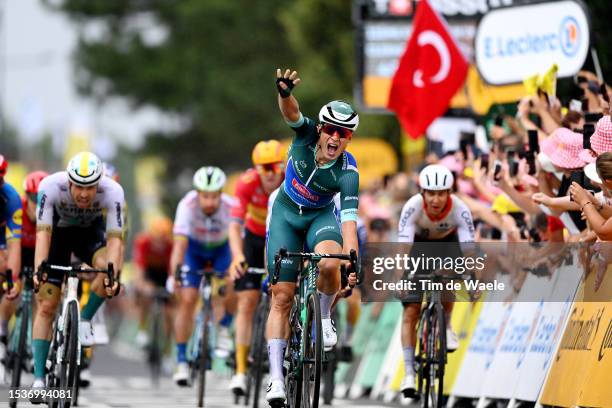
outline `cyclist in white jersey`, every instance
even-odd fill
[[[228,239],[228,230],[231,217],[231,211],[234,201],[231,197],[221,192],[227,178],[221,169],[209,166],[200,168],[194,175],[193,182],[195,190],[189,191],[179,203],[177,208],[173,231],[174,243],[170,263],[171,273],[181,265],[185,267],[182,271],[180,282],[175,282],[179,299],[174,328],[177,354],[177,369],[173,379],[180,386],[189,386],[189,370],[186,353],[187,343],[192,332],[194,323],[195,309],[199,299],[198,290],[203,276],[202,271],[209,263],[219,277],[223,277],[231,262],[231,255]]]
[[[35,253],[35,264],[38,268],[45,259],[52,264],[69,266],[73,254],[87,264],[97,268],[105,268],[108,261],[116,265],[115,274],[119,274],[119,267],[123,262],[121,250],[124,214],[124,193],[122,187],[111,179],[103,176],[103,166],[99,158],[92,153],[83,152],[76,155],[69,163],[66,171],[55,173],[43,179],[39,186],[37,212],[37,229]],[[49,349],[52,323],[60,300],[63,272],[49,272],[45,282],[41,287],[37,295],[37,305],[32,332],[35,380],[32,389],[44,388],[45,363]],[[120,283],[116,280],[112,288],[105,288],[106,279],[105,275],[99,274],[92,283],[89,299],[82,311],[79,332],[80,341],[83,346],[91,346],[93,342],[93,334],[90,320],[107,297],[116,293]],[[32,403],[43,403],[43,400],[34,398]],[[35,275],[34,283],[37,288],[40,283]]]
[[[429,165],[422,170],[419,176],[419,184],[421,188],[421,193],[410,198],[403,208],[399,222],[398,235],[398,241],[407,243],[422,242],[442,242],[451,243],[445,250],[452,253],[439,254],[445,256],[462,256],[460,244],[473,243],[475,239],[474,227],[471,213],[466,204],[451,192],[454,182],[453,174],[445,167],[441,165]],[[403,301],[402,343],[405,365],[405,376],[401,386],[401,390],[406,396],[416,397],[414,362],[414,354],[416,342],[416,325],[419,318],[422,296],[422,292],[414,292],[410,298]],[[458,343],[457,337],[450,327],[450,314],[452,310],[452,302],[444,302],[444,307],[447,314],[447,348],[449,352],[456,350]]]

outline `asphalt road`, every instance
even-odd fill
[[[82,391],[79,400],[79,406],[95,408],[140,407],[196,407],[195,388],[179,388],[172,383],[170,375],[165,376],[157,387],[152,385],[146,366],[136,350],[114,346],[100,346],[95,353],[95,359],[92,365],[92,385],[87,389]],[[211,373],[207,379],[205,406],[211,408],[224,408],[234,406],[234,397],[228,390],[229,376]],[[358,406],[364,408],[390,406],[400,406],[400,404],[388,405],[366,399],[359,400],[334,400],[333,407],[340,407]],[[8,390],[6,384],[1,384],[0,389],[0,407],[8,406],[7,401]],[[25,376],[24,383],[28,388],[32,381],[31,376]],[[17,406],[33,406],[29,402],[23,401]],[[260,407],[264,408],[268,406],[262,399]]]

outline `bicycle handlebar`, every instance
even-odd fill
[[[35,292],[37,293],[41,283],[43,282],[43,277],[45,272],[57,271],[66,272],[71,276],[76,276],[77,273],[107,273],[108,283],[109,284],[104,286],[111,289],[115,283],[114,268],[113,264],[109,262],[106,269],[85,269],[80,266],[82,265],[75,265],[67,266],[50,264],[46,261],[43,261],[36,272],[39,283],[38,287],[35,288]],[[111,294],[108,298],[112,298]]]
[[[358,285],[361,281],[361,278],[357,272],[358,260],[356,250],[351,249],[349,255],[345,254],[314,253],[312,252],[290,252],[285,248],[280,248],[278,254],[275,255],[275,269],[274,274],[272,277],[272,283],[273,285],[277,283],[280,275],[281,262],[283,258],[300,258],[300,262],[306,259],[310,260],[314,258],[322,259],[323,258],[331,258],[350,261],[351,265],[350,269],[350,273],[354,272],[357,273]]]

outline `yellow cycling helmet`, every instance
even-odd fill
[[[151,235],[158,237],[168,237],[168,238],[172,236],[172,231],[173,223],[169,218],[165,217],[157,217],[151,221],[149,228]]]
[[[276,140],[259,141],[255,146],[252,153],[252,160],[254,165],[259,165],[280,162],[284,161],[284,153],[280,142]]]

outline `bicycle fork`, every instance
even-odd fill
[[[77,289],[78,287],[78,279],[70,277],[67,280],[67,292],[62,307],[62,312],[58,319],[58,327],[57,334],[62,337],[55,340],[59,343],[58,351],[56,357],[56,362],[58,367],[63,361],[64,348],[68,346],[64,340],[66,336],[68,328],[65,324],[65,320],[68,315],[69,306],[73,303],[76,304],[77,310],[77,321],[73,323],[80,329],[80,312]],[[77,359],[76,364],[80,367],[81,353],[81,342],[78,334],[80,330],[77,330]]]

